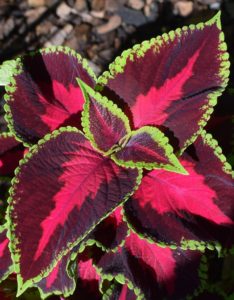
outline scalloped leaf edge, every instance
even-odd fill
[[[10,107],[9,102],[14,101],[12,94],[16,91],[17,87],[14,77],[21,74],[23,72],[22,63],[22,58],[26,56],[34,56],[38,54],[44,54],[44,55],[52,53],[57,53],[62,52],[62,53],[74,56],[82,66],[94,80],[96,83],[97,81],[96,75],[89,65],[87,60],[82,58],[80,54],[79,54],[74,50],[66,46],[51,46],[49,47],[40,49],[36,51],[29,52],[28,54],[21,56],[15,59],[16,64],[12,71],[12,75],[9,80],[9,83],[5,87],[5,91],[4,98],[5,102],[4,107],[5,114],[4,118],[7,123],[9,131],[13,133],[16,139],[20,142],[22,142],[25,147],[30,147],[33,145],[23,140],[24,139],[15,131],[13,118]]]
[[[6,279],[10,274],[14,272],[14,265],[12,260],[12,263],[8,268],[4,274],[0,279],[0,283]],[[6,223],[2,225],[0,225],[0,233],[1,233],[5,230],[7,230],[7,225]],[[9,243],[8,246],[9,248]]]
[[[20,174],[21,166],[29,161],[33,155],[38,152],[40,146],[44,144],[51,139],[56,138],[60,134],[64,132],[78,132],[83,135],[85,135],[75,127],[68,126],[66,127],[62,127],[52,133],[47,134],[35,145],[31,147],[29,152],[25,156],[21,161],[20,159],[19,165],[15,171],[15,176],[11,182],[11,187],[9,191],[8,205],[6,213],[6,219],[8,231],[7,232],[7,236],[9,240],[9,247],[17,276],[18,288],[17,297],[21,295],[26,289],[32,286],[50,273],[56,265],[58,261],[87,236],[97,225],[114,211],[117,207],[121,205],[128,200],[131,195],[136,191],[141,181],[142,177],[142,171],[138,170],[138,176],[136,179],[136,184],[132,191],[126,195],[120,204],[116,206],[108,213],[99,220],[99,222],[92,227],[81,237],[74,242],[69,244],[68,248],[64,249],[51,263],[42,273],[35,277],[31,279],[24,282],[20,274],[20,270],[19,261],[20,256],[19,249],[16,248],[19,243],[14,233],[14,224],[12,224],[11,219],[12,205],[14,202],[13,198],[14,194],[14,186],[18,181],[17,176]]]
[[[206,22],[201,22],[197,24],[192,24],[188,26],[184,26],[168,32],[158,36],[149,40],[144,41],[140,44],[136,44],[131,48],[122,52],[120,56],[116,57],[114,61],[109,65],[109,70],[104,72],[98,77],[96,89],[101,91],[108,82],[108,80],[114,78],[116,74],[123,73],[126,63],[127,59],[133,60],[135,55],[138,57],[142,57],[151,47],[152,45],[156,44],[161,45],[163,41],[174,40],[176,34],[181,36],[181,33],[189,30],[193,31],[196,29],[202,30],[205,26],[210,26],[216,24],[219,30],[223,30],[222,29],[221,22],[221,11],[214,15],[215,16]],[[186,148],[194,142],[205,126],[210,118],[213,111],[213,107],[217,104],[217,99],[222,93],[225,89],[229,81],[230,67],[229,55],[227,51],[227,45],[224,39],[224,33],[221,31],[219,37],[219,49],[225,51],[220,57],[220,64],[221,66],[219,74],[223,81],[223,85],[216,91],[210,93],[208,97],[208,104],[203,105],[201,109],[204,113],[201,118],[198,122],[199,128],[184,144],[183,148],[179,150],[179,155],[182,155]]]
[[[144,168],[148,170],[157,169],[164,169],[168,171],[169,171],[186,175],[188,175],[188,173],[183,167],[175,155],[173,151],[173,147],[169,144],[169,140],[158,128],[150,126],[143,126],[141,128],[131,132],[131,136],[133,136],[139,133],[143,133],[145,132],[149,134],[155,142],[156,143],[165,150],[165,154],[169,159],[169,163],[172,163],[170,164],[163,164],[153,163],[141,162],[125,161],[117,158],[115,154],[110,155],[113,161],[118,165],[129,168]]]
[[[223,248],[219,241],[208,242],[193,240],[187,240],[182,238],[180,244],[178,245],[174,243],[168,243],[160,241],[156,241],[152,238],[146,234],[139,233],[136,229],[131,223],[128,219],[123,205],[123,220],[126,222],[129,229],[133,231],[139,237],[145,239],[150,243],[155,244],[158,246],[163,248],[168,247],[173,250],[180,248],[183,250],[191,250],[203,252],[207,249],[212,251],[216,250],[219,257],[225,256],[229,254],[234,254],[234,245],[229,249]],[[234,173],[231,166],[227,161],[226,157],[223,155],[221,147],[219,147],[217,140],[214,139],[210,133],[208,133],[203,129],[200,134],[203,139],[204,143],[210,146],[214,151],[215,156],[218,158],[223,165],[223,171],[227,174],[234,178]]]
[[[104,273],[102,268],[98,267],[95,263],[93,264],[97,272],[100,275],[101,279],[100,286],[100,290],[103,294],[103,284],[104,280],[112,281],[115,280],[122,285],[127,284],[128,288],[134,292],[137,297],[137,299],[135,300],[141,300],[146,299],[142,290],[137,287],[127,278],[121,273],[116,274],[118,275],[113,276],[112,274],[108,273]],[[192,295],[188,295],[184,298],[187,300],[190,300],[191,298],[199,293],[203,292],[206,286],[206,281],[208,277],[207,272],[208,268],[207,259],[205,255],[202,255],[200,265],[198,270],[198,274],[199,278],[201,281],[201,285],[196,289],[194,291]],[[149,240],[144,237],[138,235],[139,239],[145,240],[151,244],[153,244],[158,245],[158,244],[154,242],[150,242]],[[108,293],[105,298],[102,299],[106,300],[109,300]],[[174,250],[176,249],[171,249]]]
[[[89,111],[90,103],[89,96],[95,99],[95,101],[111,112],[116,117],[120,118],[125,126],[127,133],[131,132],[129,121],[127,117],[121,109],[113,102],[106,97],[101,95],[100,93],[94,90],[85,83],[80,79],[77,79],[79,85],[83,93],[84,99],[85,99],[85,103],[83,108],[81,122],[85,135],[89,140],[94,148],[105,155],[109,155],[109,151],[110,149],[106,152],[99,148],[95,141],[94,137],[89,128],[90,123],[89,120]]]

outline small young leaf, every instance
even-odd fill
[[[146,239],[142,239],[132,232],[131,232],[124,245],[117,253],[110,253],[104,254],[96,264],[99,271],[103,278],[112,276],[123,284],[127,284],[134,288],[134,292],[142,299],[186,299],[186,296],[198,289],[203,281],[199,276],[199,270],[202,263],[202,256],[199,252],[175,250],[159,247],[157,245],[149,243]]]
[[[65,47],[51,47],[39,51],[30,55],[27,55],[17,59],[17,69],[14,74],[10,84],[6,88],[7,94],[5,95],[6,105],[4,106],[6,113],[6,118],[11,131],[15,133],[26,145],[35,143],[46,134],[62,126],[70,125],[80,127],[80,118],[84,100],[76,79],[78,77],[91,86],[94,86],[95,80],[95,76],[88,66],[86,61],[81,58],[75,51]]]
[[[159,129],[149,126],[145,126],[132,132],[122,149],[113,154],[111,157],[118,164],[122,166],[130,167],[134,167],[145,168],[149,170],[157,168],[185,174],[187,173],[177,159],[173,152],[173,149],[170,145],[168,139]]]
[[[4,86],[10,83],[10,80],[15,70],[16,66],[16,60],[7,60],[9,61],[4,61],[2,65],[0,65],[0,86]]]
[[[174,134],[179,141],[179,147],[183,149],[193,142],[200,131],[205,125],[213,110],[213,106],[217,103],[217,97],[220,96],[227,84],[228,80],[230,64],[228,60],[228,55],[220,22],[220,12],[208,22],[194,25],[173,31],[135,46],[131,49],[124,51],[121,56],[116,58],[115,62],[110,65],[109,72],[105,72],[98,80],[98,83],[103,86],[108,86],[109,89],[120,97],[130,108],[132,115],[135,128],[139,128],[145,125],[160,125],[169,128]]]
[[[7,231],[6,226],[0,226],[0,282],[1,282],[8,277],[8,275],[12,273],[14,269],[13,270],[13,265],[10,252],[8,247],[9,241],[6,235]]]
[[[203,249],[211,243],[218,243],[231,247],[234,243],[234,232],[233,234],[234,218],[233,204],[234,196],[234,183],[231,174],[231,168],[226,162],[216,141],[208,134],[203,133],[196,141],[193,148],[183,154],[180,161],[184,168],[188,171],[189,175],[185,176],[161,170],[154,170],[145,175],[139,188],[129,201],[125,204],[125,213],[129,222],[139,234],[149,237],[155,241],[170,244],[182,245],[186,248],[197,249]]]
[[[54,131],[52,135],[48,135],[29,151],[16,173],[9,199],[8,218],[10,242],[17,274],[18,274],[18,290],[20,295],[30,284],[37,282],[51,272],[60,258],[86,237],[91,230],[114,209],[128,198],[134,191],[139,183],[141,175],[138,170],[128,169],[117,166],[111,159],[104,157],[93,149],[89,141],[75,128],[62,128],[58,131]]]
[[[85,98],[85,102],[83,114],[82,119],[82,124],[86,135],[89,139],[94,147],[99,150],[105,153],[111,152],[113,146],[117,148],[121,139],[130,132],[130,128],[128,119],[118,106],[112,102],[105,97],[102,96],[80,80],[78,81],[83,92]]]

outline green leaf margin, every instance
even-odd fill
[[[23,66],[22,59],[26,56],[34,56],[38,54],[44,55],[54,53],[63,53],[75,57],[77,60],[93,79],[96,83],[97,79],[96,76],[92,69],[90,68],[87,60],[82,58],[76,51],[65,46],[52,46],[40,49],[36,51],[31,52],[23,56],[21,56],[15,59],[15,67],[12,71],[12,75],[9,81],[9,84],[4,87],[6,92],[4,96],[5,103],[4,107],[5,113],[5,119],[7,123],[9,129],[14,135],[17,140],[23,143],[25,147],[29,147],[33,145],[24,140],[24,138],[17,133],[14,127],[14,122],[11,110],[9,103],[14,101],[13,94],[16,91],[17,87],[16,81],[14,77],[23,73]]]
[[[10,83],[10,79],[15,68],[16,62],[15,60],[5,60],[0,66],[0,86],[4,86]]]
[[[111,214],[117,207],[121,205],[128,200],[131,195],[136,191],[141,181],[142,177],[142,171],[138,170],[138,176],[136,179],[136,184],[131,192],[127,194],[119,205],[116,206],[102,218],[81,237],[78,238],[75,242],[71,243],[62,251],[58,255],[46,269],[44,270],[37,276],[24,282],[20,274],[20,266],[19,262],[20,258],[20,249],[17,248],[19,241],[16,236],[14,231],[15,225],[11,221],[11,215],[13,210],[14,202],[14,187],[18,180],[18,176],[21,171],[21,166],[28,162],[39,150],[41,146],[51,139],[56,138],[60,134],[64,132],[78,132],[83,135],[83,133],[74,127],[68,126],[66,127],[62,127],[52,133],[45,135],[42,139],[38,141],[38,144],[31,147],[29,151],[22,160],[20,160],[18,168],[15,171],[15,176],[12,180],[12,184],[9,191],[8,206],[6,214],[6,219],[8,231],[7,232],[7,236],[9,239],[9,247],[11,254],[12,259],[17,277],[18,287],[17,296],[19,296],[28,288],[32,286],[50,273],[56,265],[58,261],[85,238],[100,222]]]
[[[66,297],[64,298],[71,296],[74,292],[76,288],[76,278],[70,274],[70,270],[69,266],[71,262],[71,255],[69,260],[68,258],[68,260],[66,265],[66,269],[64,271],[71,280],[72,278],[73,283],[72,287],[69,289],[66,288],[63,294],[59,289],[55,290],[52,292],[47,292],[47,293],[42,290],[37,284],[34,284],[34,287],[38,289],[41,299],[43,299],[43,300],[49,297],[49,296],[56,295]]]
[[[78,79],[77,80],[83,93],[85,100],[84,109],[83,107],[81,122],[85,135],[89,140],[94,148],[105,155],[109,155],[109,151],[110,149],[106,152],[99,148],[95,141],[95,140],[94,136],[90,130],[90,120],[89,122],[90,117],[92,117],[89,112],[90,108],[90,103],[89,96],[93,98],[98,104],[102,106],[106,109],[112,114],[116,117],[122,120],[123,123],[128,134],[129,133],[131,132],[129,121],[127,117],[121,109],[114,103],[106,97],[101,95],[100,93],[94,90],[86,84],[82,81],[82,80]]]
[[[130,49],[123,51],[122,54],[115,59],[114,62],[109,65],[109,71],[105,71],[103,74],[98,77],[97,82],[97,89],[102,90],[105,85],[107,85],[109,80],[115,78],[116,75],[124,72],[124,68],[126,64],[128,59],[134,62],[134,57],[140,58],[144,56],[147,51],[153,46],[156,45],[161,46],[163,42],[173,41],[177,36],[181,37],[180,36],[185,33],[189,30],[193,31],[198,30],[202,30],[206,26],[210,26],[216,23],[218,29],[222,30],[221,23],[221,10],[215,16],[206,22],[202,22],[195,25],[193,24],[174,30],[151,39],[135,45]],[[220,65],[221,65],[219,74],[223,82],[223,84],[218,91],[211,92],[208,96],[208,104],[203,105],[201,109],[204,113],[198,123],[199,127],[198,131],[193,134],[184,144],[183,148],[179,152],[180,156],[184,151],[185,149],[195,141],[198,136],[202,131],[204,127],[207,123],[213,111],[213,107],[217,104],[217,99],[222,93],[225,89],[227,85],[229,80],[230,69],[229,55],[227,51],[227,46],[224,39],[224,34],[221,30],[219,37],[220,44],[219,45],[219,49],[226,52],[219,56],[220,58]]]
[[[0,279],[0,283],[6,279],[10,274],[14,272],[14,268],[13,261],[12,263]],[[0,233],[1,233],[5,230],[7,230],[7,225],[5,224],[1,225],[0,226]],[[9,248],[9,243],[8,246]]]
[[[152,140],[162,148],[164,149],[165,153],[165,155],[168,159],[169,164],[159,164],[155,162],[154,163],[142,162],[125,161],[117,158],[115,154],[111,154],[111,158],[117,165],[129,168],[144,168],[148,170],[157,169],[164,169],[168,171],[174,172],[186,175],[188,175],[188,173],[179,162],[179,161],[173,152],[173,148],[172,147],[169,143],[169,139],[165,136],[163,132],[161,132],[158,128],[150,126],[143,126],[141,128],[131,132],[131,137],[136,135],[140,133],[146,133],[151,136]]]
[[[141,238],[145,239],[149,242],[157,245],[163,248],[168,247],[173,250],[180,248],[183,250],[196,250],[204,253],[207,248],[212,251],[215,250],[217,251],[219,257],[224,256],[231,254],[234,254],[234,245],[229,249],[223,248],[219,241],[211,241],[209,242],[193,240],[187,240],[182,237],[180,244],[171,243],[167,243],[162,241],[156,241],[151,237],[146,234],[139,233],[135,227],[131,223],[128,219],[126,212],[123,206],[123,213],[124,211],[123,218],[127,224],[130,230],[131,230]],[[222,169],[224,172],[234,178],[234,173],[231,166],[227,161],[226,157],[223,155],[221,147],[219,147],[218,142],[214,139],[210,133],[208,133],[203,129],[200,135],[203,139],[204,143],[209,146],[213,149],[215,156],[219,159],[223,166]]]
[[[113,276],[112,274],[108,273],[104,273],[102,268],[98,267],[94,262],[94,266],[101,278],[100,286],[100,290],[103,294],[103,284],[104,280],[111,281],[115,280],[116,281],[122,285],[127,284],[128,288],[134,292],[137,297],[137,299],[135,300],[142,300],[146,299],[144,294],[143,291],[136,286],[127,278],[121,273],[116,274],[118,275]],[[207,284],[208,274],[207,275],[208,270],[208,266],[207,259],[205,255],[202,255],[200,265],[198,270],[198,274],[200,281],[201,279],[201,284],[199,288],[196,289],[192,295],[188,295],[183,299],[189,300],[193,298],[190,298],[199,293],[200,293],[204,290]],[[157,245],[157,243],[150,241],[144,237],[138,235],[139,238],[144,240],[144,239],[151,244],[153,244]],[[109,300],[110,296],[107,290],[107,293],[103,295],[103,300]]]

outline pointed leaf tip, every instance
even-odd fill
[[[212,107],[217,104],[217,99],[227,85],[229,72],[229,64],[224,35],[221,30],[220,11],[211,20],[172,31],[168,34],[164,34],[134,47],[121,55],[109,66],[109,72],[105,72],[98,80],[98,84],[104,86],[117,95],[125,102],[131,113],[133,127],[136,129],[146,125],[164,126],[168,128],[178,140],[178,147],[183,151],[194,142],[200,131],[206,124],[212,112]],[[143,80],[139,80],[139,74],[141,74]],[[184,126],[185,122],[190,126]]]
[[[88,140],[78,130],[67,127],[54,132],[49,140],[43,140],[36,146],[31,148],[30,152],[21,164],[13,183],[7,218],[10,222],[10,238],[15,264],[15,269],[18,276],[18,295],[22,294],[24,290],[42,279],[54,268],[60,257],[81,241],[90,231],[116,207],[129,198],[136,189],[142,176],[140,171],[121,168],[116,165],[109,159],[101,155],[92,148]],[[39,180],[31,182],[36,175]],[[33,183],[35,192],[31,194]],[[41,210],[34,209],[36,205]],[[30,252],[27,245],[29,242]],[[54,154],[51,160],[51,153]],[[91,217],[86,218],[87,214]],[[41,189],[43,186],[43,194]]]
[[[207,25],[212,25],[216,23],[218,28],[221,30],[221,11],[218,11],[211,19],[206,22]]]
[[[6,112],[5,118],[11,131],[27,146],[37,143],[40,138],[56,129],[67,125],[80,127],[80,117],[84,101],[81,90],[75,78],[79,76],[84,81],[91,86],[95,86],[96,78],[85,61],[76,52],[63,47],[54,47],[47,49],[42,49],[36,52],[28,54],[17,59],[16,64],[15,71],[9,85],[5,87],[6,91],[5,97],[6,103],[4,107]],[[27,109],[22,109],[22,101]]]
[[[143,234],[155,241],[159,242],[181,246],[185,249],[193,249],[204,250],[206,247],[210,249],[216,249],[220,253],[221,248],[230,249],[233,244],[233,222],[234,218],[233,211],[234,187],[232,178],[229,169],[226,171],[224,156],[220,153],[220,149],[217,144],[209,134],[198,138],[194,144],[193,148],[186,152],[180,157],[180,161],[189,172],[189,176],[182,176],[178,174],[169,173],[161,170],[154,170],[145,175],[139,188],[124,206],[124,212],[129,224],[140,234]]]
[[[80,80],[78,78],[78,82],[83,93],[85,100],[84,108],[82,114],[82,125],[85,134],[92,144],[93,147],[99,151],[103,152],[106,155],[114,151],[113,149],[119,148],[119,144],[122,138],[126,136],[131,131],[128,118],[118,106],[106,97],[102,95]]]
[[[118,164],[122,166],[136,168],[144,168],[149,170],[156,169],[165,169],[174,172],[183,174],[187,174],[187,172],[181,164],[175,155],[172,147],[169,143],[168,138],[157,128],[149,126],[145,126],[135,131],[132,131],[127,140],[122,144],[121,149],[117,151],[112,155],[112,159]]]

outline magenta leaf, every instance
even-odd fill
[[[139,188],[129,201],[125,204],[125,214],[130,224],[139,234],[147,236],[157,242],[180,245],[184,248],[204,250],[206,246],[210,248],[214,246],[219,247],[219,242],[225,247],[229,247],[234,244],[234,236],[233,232],[234,218],[233,202],[234,196],[234,184],[231,173],[231,168],[222,154],[221,149],[215,140],[210,135],[203,132],[191,148],[181,156],[180,161],[184,168],[188,171],[189,175],[186,176],[161,170],[154,170],[145,175]]]
[[[134,289],[134,293],[145,299],[185,299],[187,295],[192,294],[195,290],[199,290],[204,285],[205,281],[200,277],[205,274],[205,263],[204,259],[198,251],[189,251],[173,250],[169,248],[163,248],[151,243],[145,239],[139,238],[135,233],[131,232],[124,245],[117,253],[108,253],[101,257],[99,261],[95,263],[103,278],[113,278],[122,284],[127,284]]]
[[[8,247],[9,241],[6,235],[7,231],[6,226],[2,226],[1,224],[0,229],[0,282],[7,278],[9,274],[11,274],[13,271],[13,265],[11,257],[11,254]]]
[[[10,194],[7,218],[8,219],[11,250],[13,254],[16,271],[18,275],[18,293],[20,294],[33,283],[36,283],[51,272],[60,258],[86,237],[91,230],[103,219],[126,200],[135,190],[141,179],[141,173],[136,169],[128,169],[117,166],[108,158],[103,156],[94,150],[84,135],[75,128],[67,127],[54,132],[50,135],[46,135],[36,146],[32,147],[18,168],[16,174]]]
[[[80,127],[80,117],[84,101],[81,90],[78,85],[76,78],[78,77],[88,84],[94,87],[95,79],[95,75],[89,68],[86,61],[81,58],[76,52],[68,48],[59,46],[43,49],[35,53],[17,59],[16,69],[10,84],[6,88],[7,93],[5,96],[6,103],[5,107],[8,125],[13,132],[26,144],[31,144],[35,143],[46,134],[62,126],[68,125]]]
[[[74,277],[73,274],[69,274],[68,269],[68,265],[70,261],[70,258],[71,254],[69,251],[69,253],[61,258],[53,269],[49,274],[49,275],[44,278],[35,285],[39,288],[39,291],[42,299],[44,299],[53,294],[59,295],[63,295],[64,297],[68,297],[68,296],[73,294],[74,291],[76,286],[76,282]]]
[[[121,140],[131,131],[128,119],[118,106],[112,102],[105,97],[102,96],[80,80],[78,80],[85,97],[85,102],[83,114],[82,119],[82,124],[86,135],[89,139],[94,147],[99,150],[107,154],[114,151],[115,148],[120,148]]]
[[[15,169],[18,165],[19,160],[23,157],[24,151],[24,149],[19,141],[17,141],[12,133],[5,132],[0,134],[0,176],[12,176]]]
[[[86,238],[90,244],[92,240],[94,245],[95,244],[102,248],[105,251],[115,251],[119,245],[123,244],[126,237],[128,233],[128,228],[127,223],[123,220],[122,211],[122,206],[120,206],[115,209],[112,213],[99,224],[95,228]]]
[[[121,56],[116,58],[115,62],[110,65],[109,72],[105,72],[97,81],[102,86],[108,86],[110,92],[117,94],[129,107],[132,114],[133,121],[135,129],[147,125],[153,125],[165,127],[172,131],[179,142],[179,147],[183,149],[193,142],[200,131],[205,125],[210,116],[217,101],[217,97],[220,96],[227,84],[229,72],[229,63],[224,40],[224,35],[221,30],[220,12],[213,18],[205,23],[184,27],[145,42],[140,45],[135,45],[133,48],[123,52]]]
[[[156,168],[163,169],[184,174],[188,174],[181,165],[176,157],[173,152],[173,149],[170,145],[167,137],[158,129],[151,126],[145,126],[132,132],[128,139],[122,148],[115,153],[111,156],[118,165],[129,167],[134,167],[145,168],[150,170]]]

